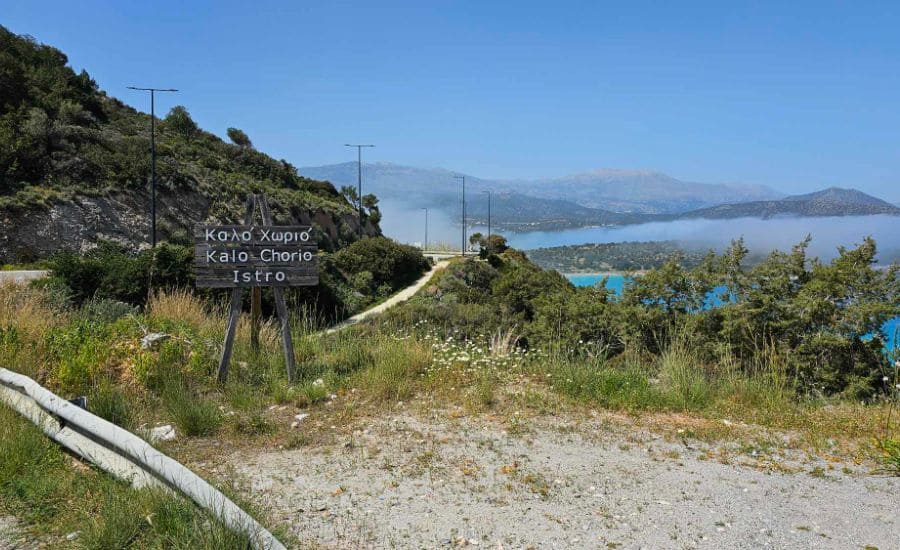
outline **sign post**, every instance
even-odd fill
[[[218,371],[219,382],[226,381],[238,321],[241,309],[244,288],[252,288],[251,302],[252,342],[254,349],[258,346],[258,330],[261,313],[261,287],[268,286],[272,288],[281,330],[288,379],[292,382],[294,377],[294,356],[289,315],[284,297],[284,288],[295,286],[312,286],[318,284],[318,269],[317,246],[312,234],[312,226],[275,226],[265,195],[249,195],[247,203],[244,225],[195,226],[195,266],[197,287],[232,289],[227,329]],[[261,211],[262,225],[253,224],[253,218],[257,205]]]

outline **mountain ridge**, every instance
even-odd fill
[[[555,230],[598,225],[622,225],[707,217],[711,218],[766,217],[793,215],[813,217],[897,213],[898,209],[887,202],[857,190],[834,187],[800,195],[784,195],[764,186],[732,184],[705,184],[682,181],[657,171],[600,168],[592,171],[555,178],[535,180],[492,180],[466,175],[468,219],[475,225],[487,225],[487,207],[483,192],[492,191],[492,221],[496,227],[511,230]],[[390,162],[363,163],[363,192],[372,191],[384,201],[399,201],[413,208],[441,208],[454,220],[461,216],[460,182],[452,177],[465,174],[444,168],[418,168]],[[357,162],[348,162],[331,165],[300,168],[300,173],[339,184],[356,184]],[[644,181],[643,193],[662,196],[657,199],[646,199],[618,179],[624,177]],[[740,201],[723,202],[736,188]],[[618,187],[626,189],[611,198],[607,195]],[[760,195],[768,198],[764,200],[745,200]],[[583,196],[594,194],[588,201]],[[673,193],[672,186],[681,190]]]
[[[457,193],[459,182],[453,180],[453,176],[465,176],[467,185],[475,192],[490,190],[515,192],[541,199],[562,199],[584,206],[620,213],[671,214],[732,202],[781,198],[785,195],[761,185],[703,183],[684,181],[654,170],[602,168],[552,178],[518,179],[483,178],[444,168],[421,168],[390,162],[380,161],[363,164],[364,185],[384,200],[401,199],[413,202],[417,207],[436,200],[419,200],[409,196],[411,192],[427,189],[429,193],[444,196]],[[328,165],[300,167],[299,172],[310,177],[326,180],[339,185],[355,185],[357,177],[357,162],[346,162]]]
[[[714,219],[746,217],[769,218],[783,216],[817,217],[884,214],[893,215],[900,215],[900,208],[888,202],[855,189],[831,187],[825,189],[805,194],[789,196],[777,201],[754,201],[745,203],[722,205],[696,210],[682,214],[678,219],[693,219],[697,218]]]

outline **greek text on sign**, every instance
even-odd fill
[[[249,243],[254,242],[278,244],[303,243],[309,242],[311,238],[311,228],[306,226],[285,228],[251,226],[242,228],[241,226],[230,226],[226,227],[204,227],[204,238],[207,243],[219,242],[224,243]]]
[[[223,288],[265,286],[306,286],[318,284],[318,266],[317,249],[310,226],[283,226],[230,225],[226,226],[196,226],[195,231],[195,259],[197,287]]]

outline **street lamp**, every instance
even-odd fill
[[[149,91],[151,96],[151,198],[151,243],[154,248],[157,242],[156,223],[156,176],[155,171],[156,163],[155,140],[155,92],[177,92],[177,89],[166,89],[127,86],[128,89],[140,91]]]
[[[428,208],[424,208],[421,210],[424,210],[425,214],[425,239],[423,247],[423,251],[427,251],[428,249]]]
[[[361,183],[361,149],[365,147],[370,148],[375,147],[375,145],[369,144],[343,144],[347,147],[356,147],[358,150],[358,206],[359,228],[359,237],[362,238],[363,234],[362,200]]]
[[[490,237],[491,233],[491,191],[484,191],[484,193],[486,193],[488,197],[488,208],[487,212],[488,216],[487,220],[488,222],[488,237]]]
[[[463,257],[465,256],[466,236],[466,214],[465,191],[465,176],[452,176],[456,179],[462,179],[462,244],[461,253]]]

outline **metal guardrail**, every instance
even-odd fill
[[[47,436],[61,445],[113,475],[129,482],[136,487],[159,486],[180,492],[221,520],[228,527],[248,535],[254,548],[261,550],[281,550],[285,547],[267,530],[222,493],[180,463],[162,453],[137,436],[66,401],[35,382],[30,378],[0,367],[0,400],[40,427]]]

